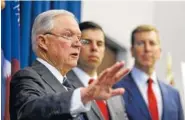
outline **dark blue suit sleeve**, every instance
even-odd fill
[[[179,119],[177,120],[184,120],[184,115],[182,106],[179,93],[178,94],[178,99],[179,107],[178,105],[179,109],[178,113]]]

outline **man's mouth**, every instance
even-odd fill
[[[79,53],[72,53],[71,56],[75,58],[79,56]]]
[[[89,61],[90,60],[97,61],[99,58],[96,56],[88,56]]]

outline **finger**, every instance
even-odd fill
[[[121,62],[117,62],[112,66],[109,68],[108,68],[101,73],[98,78],[98,83],[96,84],[106,84],[110,86],[111,87],[113,85],[111,81],[115,81],[116,80],[111,80],[114,75],[118,72],[119,72],[120,69],[124,66],[124,62],[123,61]]]
[[[117,72],[124,66],[124,62],[122,61],[123,62],[118,62],[114,64],[114,65],[109,68],[108,68],[101,73],[98,79],[99,79],[98,82],[98,84],[102,84],[107,85],[110,87],[112,87],[112,85],[113,85],[111,81],[115,81],[116,80],[112,80],[112,78],[116,73]]]
[[[122,62],[118,62],[111,67],[109,73],[108,74],[109,79],[110,78],[116,74],[124,65],[125,64],[122,60]]]
[[[123,95],[125,91],[125,89],[123,88],[116,88],[118,89],[113,89],[112,92],[112,96],[111,94],[112,97],[118,95]]]
[[[115,72],[116,73],[122,66],[123,68],[124,62],[116,62],[114,65],[108,68],[101,73],[98,79],[99,79],[100,82],[98,83],[102,84],[100,83],[109,84],[112,85],[108,82],[111,82],[109,80],[111,79]]]
[[[119,72],[118,71],[112,79],[111,78],[110,84],[112,84],[112,85],[118,82],[118,80],[119,82],[121,78],[122,78],[130,72],[130,69],[126,68],[121,69]]]
[[[106,76],[107,78],[109,71],[110,73],[110,68],[105,69],[99,76],[98,79],[98,83],[101,84],[106,82]]]

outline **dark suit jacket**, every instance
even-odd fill
[[[148,108],[138,88],[131,75],[131,73],[130,73],[119,82],[113,87],[116,88],[124,87],[126,90],[125,95],[124,93],[123,97],[125,101],[126,110],[129,120],[151,120],[151,116],[150,116]],[[160,88],[162,97],[163,104],[162,119],[163,120],[184,120],[182,106],[181,107],[180,97],[178,91],[171,87],[172,86],[167,85],[160,81],[158,81],[159,83]]]
[[[108,108],[110,115],[111,120],[128,120],[126,113],[125,114],[124,102],[121,96],[117,96],[113,97],[108,100],[107,101]],[[92,102],[92,106],[90,111],[86,113],[88,120],[104,120],[102,115],[96,103],[94,102]],[[75,88],[81,87],[84,86],[81,82],[80,80],[75,73],[71,70],[72,71],[68,72],[67,77],[68,79]]]
[[[10,86],[10,112],[11,120],[70,120],[73,118],[70,114],[70,102],[73,91],[66,91],[66,89],[61,84],[44,65],[37,61],[32,65],[32,66],[19,71],[13,76]]]

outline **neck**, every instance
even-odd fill
[[[154,67],[145,67],[137,65],[135,65],[135,67],[143,71],[144,72],[149,76],[151,76],[154,71]]]

